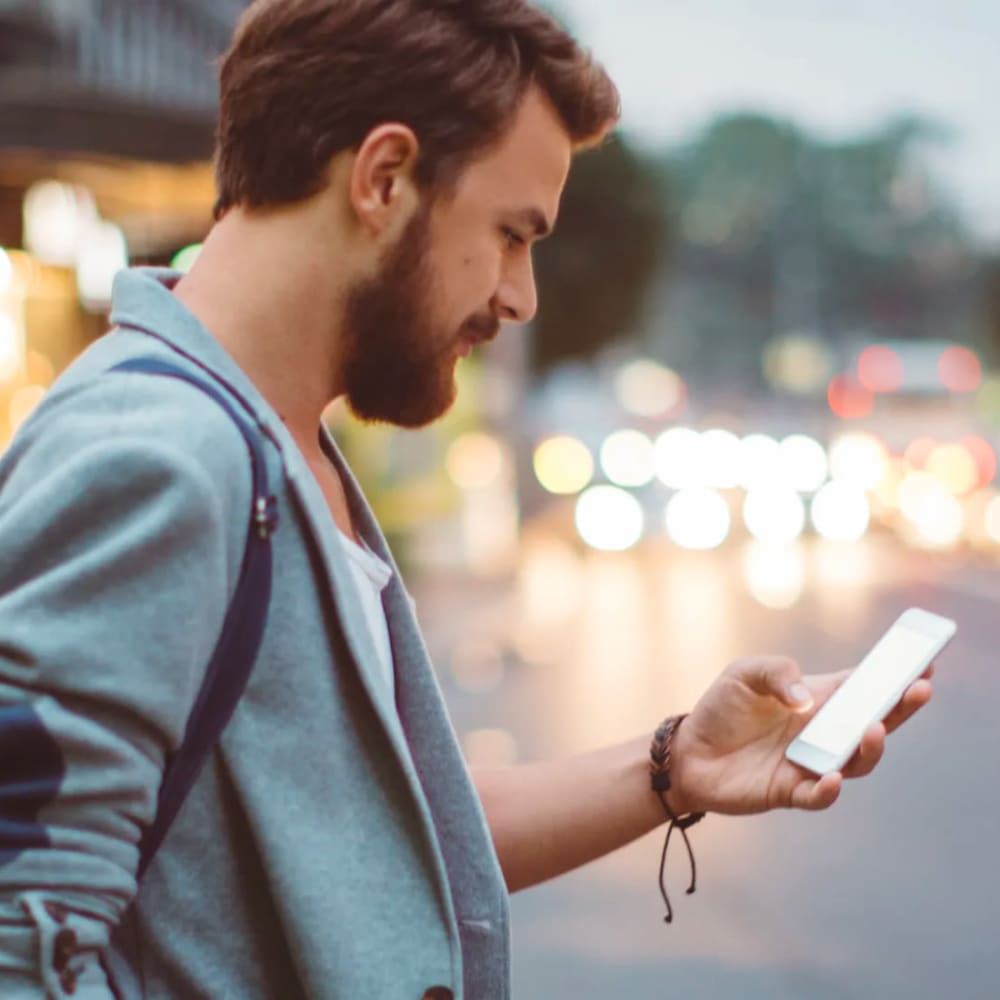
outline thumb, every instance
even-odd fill
[[[738,676],[751,690],[760,695],[773,697],[794,710],[801,712],[807,711],[813,706],[813,695],[802,679],[801,671],[797,662],[789,657],[779,656],[766,656],[741,661],[735,665]]]

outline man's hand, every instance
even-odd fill
[[[884,752],[885,737],[930,700],[932,667],[910,687],[885,721],[867,729],[859,748],[841,772],[818,777],[785,759],[785,749],[851,671],[802,678],[798,664],[786,657],[761,657],[736,661],[715,681],[677,731],[674,747],[672,805],[677,812],[708,811],[731,814],[749,814],[777,808],[825,809],[837,799],[843,779],[870,774]]]

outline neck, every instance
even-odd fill
[[[177,285],[174,293],[217,339],[281,417],[304,454],[313,454],[318,448],[317,432],[323,410],[341,391],[338,360],[342,326],[342,305],[350,275],[336,273],[331,263],[336,254],[312,255],[305,248],[336,245],[328,233],[325,241],[313,238],[308,222],[293,209],[251,215],[237,210],[231,212],[213,228],[194,267]]]

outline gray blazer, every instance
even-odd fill
[[[282,422],[224,350],[170,292],[171,272],[133,269],[116,279],[111,331],[65,371],[0,462],[0,995],[7,1000],[48,996],[110,1000],[109,972],[125,998],[419,1000],[431,986],[476,999],[509,996],[508,898],[484,817],[459,751],[406,591],[396,569],[385,598],[396,674],[396,696],[385,687],[325,500]],[[242,394],[271,438],[270,469],[282,520],[274,540],[274,588],[261,652],[244,698],[136,894],[137,843],[152,817],[165,755],[177,746],[238,577],[250,502],[249,464],[244,440],[217,404],[181,380],[106,370],[136,355],[158,355],[211,372]],[[361,532],[373,550],[391,563],[384,539],[332,440],[326,440]]]

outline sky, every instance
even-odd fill
[[[955,194],[970,226],[985,241],[1000,248],[1000,0],[554,0],[553,6],[608,68],[623,94],[623,129],[650,146],[692,137],[710,117],[727,110],[762,110],[790,119],[822,137],[837,138],[872,129],[901,112],[915,112],[943,122],[954,131],[948,146],[935,152],[930,166],[942,183]]]

